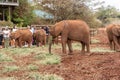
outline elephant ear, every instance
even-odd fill
[[[55,24],[55,30],[54,28],[55,36],[61,35],[60,34],[63,30],[65,26],[65,22],[63,21],[60,22]]]
[[[15,39],[19,38],[21,35],[21,31],[19,30],[15,32]]]
[[[15,32],[11,32],[10,35],[10,39],[15,39]]]
[[[112,29],[112,33],[116,36],[119,36],[120,34],[120,30],[119,32],[120,28],[118,26],[114,26]]]
[[[53,36],[55,36],[55,26],[51,26],[49,29],[50,34]]]

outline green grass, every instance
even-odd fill
[[[32,80],[65,80],[63,78],[54,74],[42,74],[35,72],[34,73],[30,73],[29,76],[29,78],[32,78]]]
[[[48,51],[48,47],[32,47],[30,48],[13,48],[3,49],[1,50],[2,54],[0,54],[0,61],[12,61],[13,60],[12,57],[9,56],[17,56],[22,57],[30,55],[31,53],[34,54],[35,54],[35,58],[41,61],[40,62],[42,64],[59,64],[61,59],[59,55],[52,53],[54,54],[49,54]],[[5,54],[6,52],[7,54],[8,55]],[[37,62],[39,63],[39,61]]]
[[[35,51],[33,50],[35,49],[29,48],[7,48],[9,49],[4,49],[1,51],[9,53],[9,55],[13,55],[12,56],[14,55],[21,56],[26,56]]]
[[[92,39],[91,42],[92,43],[100,43],[100,41],[96,39]]]
[[[61,57],[55,54],[50,54],[45,52],[41,52],[39,53],[34,57],[39,60],[41,60],[36,62],[37,64],[41,63],[39,64],[46,64],[44,65],[49,64],[59,64],[61,61]]]
[[[31,64],[27,66],[26,70],[33,70],[31,71],[35,70],[38,70],[40,68],[36,65]]]
[[[3,74],[8,72],[21,71],[31,71],[27,73],[29,74],[30,72],[34,72],[38,70],[39,69],[39,65],[48,65],[59,64],[61,61],[61,57],[57,54],[54,53],[54,52],[51,54],[49,54],[48,50],[48,46],[38,47],[34,47],[34,46],[30,48],[12,48],[4,49],[6,48],[0,49],[0,62],[4,63],[2,64],[4,65],[0,65],[0,67],[2,67],[0,71],[0,74]],[[31,80],[63,80],[62,78],[54,74],[49,74],[51,75],[46,74],[42,74],[42,73],[38,75],[36,74],[31,75],[29,76],[34,79]],[[34,58],[36,60],[32,62],[34,63],[32,64],[27,64],[22,67],[21,68],[21,64],[20,66],[18,62],[18,65],[11,64],[12,61],[16,63],[17,61],[17,59],[15,58],[19,57],[21,59],[25,57],[27,58],[27,56],[28,56],[30,55],[30,58]],[[6,77],[4,78],[0,77],[0,79],[5,80],[17,80],[17,77],[12,76],[10,77]],[[62,46],[55,45],[53,46],[53,50],[55,48],[54,46],[56,46],[60,47]],[[32,53],[33,56],[31,56]]]
[[[39,70],[40,65],[45,65],[43,66],[49,65],[60,64],[61,62],[61,56],[53,51],[52,54],[49,54],[48,49],[48,44],[47,46],[39,47],[34,47],[34,46],[30,48],[12,48],[4,49],[0,49],[0,62],[4,63],[2,64],[4,65],[0,65],[0,67],[2,67],[1,71],[0,69],[1,74],[8,72],[21,71],[19,70],[24,71],[28,71],[27,74],[29,79],[30,77],[30,80],[65,80],[59,76],[58,76],[54,74],[48,74],[36,72],[35,71]],[[32,64],[28,64],[30,63],[23,65],[25,66],[20,67],[19,62],[17,66],[15,65],[11,65],[11,63],[12,61],[17,62],[16,56],[19,56],[21,60],[23,57],[28,58],[25,56],[29,56],[30,55],[30,57],[27,57],[31,59],[29,60],[35,59]],[[95,47],[97,48],[91,48],[91,52],[115,52],[105,48],[99,47]],[[81,43],[75,42],[77,43],[72,43],[73,50],[81,50]],[[10,77],[2,78],[0,76],[0,80],[17,80],[17,77],[15,76],[16,77],[12,76],[14,77]],[[52,46],[52,50],[58,49],[59,47],[59,51],[61,47],[62,48],[61,44],[57,44],[59,45],[54,45]],[[95,43],[99,42],[100,41],[94,40],[92,41]],[[32,53],[33,56],[31,56]]]
[[[0,76],[0,80],[18,80],[16,78],[12,77],[5,77],[1,78]]]
[[[12,65],[14,66],[7,66],[9,65],[5,66],[4,67],[2,71],[4,73],[8,72],[17,71],[20,69],[18,66]]]
[[[97,48],[93,48],[92,47],[91,52],[112,52],[110,53],[114,52],[115,52],[115,51],[108,49],[100,47],[95,47]]]
[[[76,43],[72,43],[73,50],[81,50],[82,46],[81,47],[81,43],[77,42]]]
[[[76,43],[72,43],[72,48],[78,50],[82,49],[81,48],[81,43],[79,42],[74,42]],[[55,49],[62,48],[62,45],[60,44],[56,45],[58,44],[54,44],[52,47],[52,49]],[[67,50],[68,48],[68,46],[66,45]]]
[[[0,62],[7,62],[5,61],[10,62],[15,60],[10,56],[4,53],[0,53]]]

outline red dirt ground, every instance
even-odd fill
[[[73,55],[70,55],[61,53],[61,49],[57,49],[53,52],[60,54],[62,58],[62,60],[60,64],[56,65],[39,65],[39,70],[37,70],[41,73],[45,73],[56,74],[59,76],[61,76],[65,79],[63,80],[120,80],[120,52],[115,52],[111,53],[107,52],[101,53],[103,52],[97,52],[82,54],[80,54],[80,51],[76,50],[75,49]],[[6,76],[10,77],[12,76],[19,77],[19,80],[32,80],[31,78],[27,78],[28,75],[26,75],[28,71],[14,71],[16,72],[9,73],[9,72],[2,75],[0,75],[1,76]],[[21,65],[21,67],[23,67],[28,64],[31,63],[36,60],[33,59],[34,54],[32,54],[24,58],[22,58],[23,62],[20,62],[19,58],[15,58],[19,61],[15,63],[10,63],[13,64]],[[98,39],[105,44],[91,44],[91,47],[95,47],[99,46],[107,48],[109,48],[108,44],[107,44],[102,41],[107,41],[102,39],[105,39],[101,37],[103,37],[103,34],[99,34],[94,37],[94,38]]]

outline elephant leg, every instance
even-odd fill
[[[115,50],[115,45],[114,41],[110,40],[109,43],[109,44],[111,50]]]
[[[19,46],[21,49],[22,45],[22,41],[19,41]]]
[[[111,42],[111,48],[112,50],[116,50],[116,46],[114,42],[115,41]]]
[[[118,43],[117,37],[114,36],[113,39],[114,42],[117,48],[118,48],[117,51],[120,51],[120,45]]]
[[[62,52],[65,53],[66,53],[66,44],[67,40],[62,40]]]
[[[18,43],[18,44],[21,49],[23,41],[20,39],[19,38]]]
[[[18,41],[16,40],[15,40],[15,47],[16,49],[18,45]]]
[[[29,49],[32,44],[31,42],[27,42],[28,44]]]
[[[43,41],[44,43],[45,46],[46,44],[46,36]]]
[[[88,43],[86,43],[86,47],[88,54],[90,51],[90,44]]]
[[[109,41],[109,45],[111,50],[113,49],[112,46],[112,41]]]
[[[20,47],[20,45],[19,40],[16,40],[15,48],[16,47]]]
[[[41,47],[43,45],[43,41],[41,40],[39,44]]]
[[[72,42],[73,41],[69,40],[67,42],[69,50],[69,54],[72,54],[73,51],[72,46]]]
[[[36,43],[37,47],[39,47],[39,42],[37,40]]]
[[[82,48],[81,53],[85,53],[85,43],[81,42],[82,46]]]

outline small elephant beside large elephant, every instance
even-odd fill
[[[22,46],[25,42],[28,43],[28,47],[30,47],[32,43],[32,39],[33,37],[32,36],[32,32],[28,29],[23,30],[25,29],[21,30],[18,30],[14,32],[13,31],[10,35],[10,38],[15,40],[15,47],[20,46],[18,47],[22,47]]]
[[[116,51],[120,51],[120,25],[116,24],[111,24],[106,27],[106,31],[108,36],[108,39],[110,44],[110,48],[115,50],[115,47],[117,47]]]
[[[50,33],[52,37],[51,41],[49,45],[49,51],[51,54],[51,49],[52,43],[57,36],[61,35],[62,50],[63,53],[66,53],[66,44],[68,44],[69,52],[69,54],[72,54],[73,51],[72,46],[72,41],[77,41],[81,43],[82,45],[82,51],[80,52],[85,53],[85,47],[87,50],[87,52],[90,52],[90,31],[89,27],[86,22],[85,22],[81,20],[64,20],[62,21],[61,21],[57,23],[52,27],[50,29]]]
[[[43,45],[47,44],[46,43],[46,34],[45,30],[41,29],[37,30],[33,33],[33,38],[35,41],[37,46],[40,46],[40,44]]]

